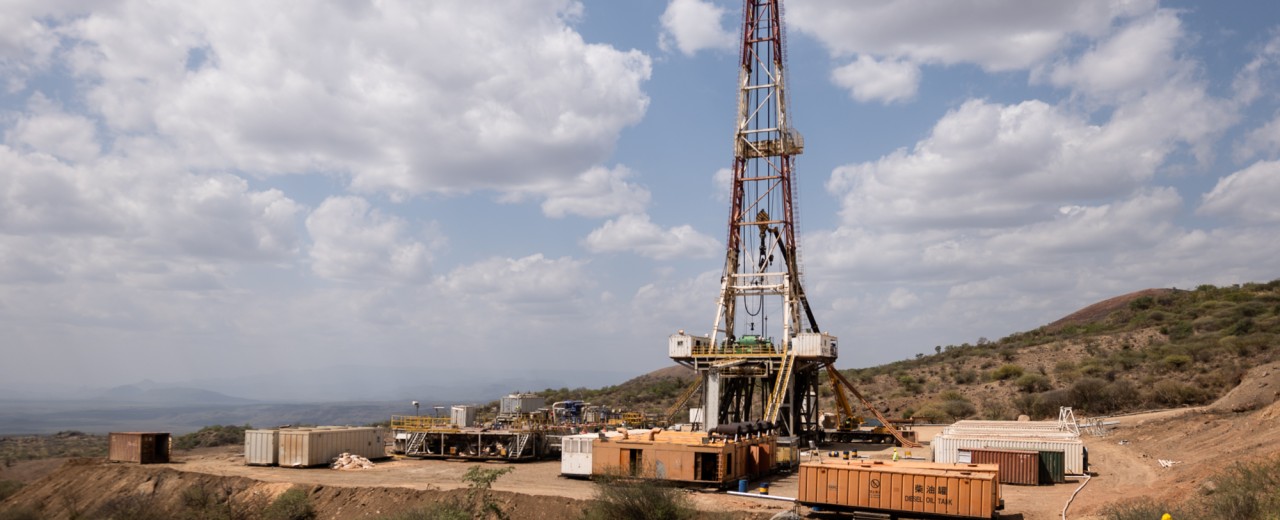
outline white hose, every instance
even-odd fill
[[[1062,513],[1062,520],[1066,520],[1066,514],[1067,510],[1074,499],[1079,492],[1084,488],[1086,484],[1090,481],[1091,477],[1086,473],[1084,476],[1085,480],[1081,484],[1073,493],[1064,506]]]

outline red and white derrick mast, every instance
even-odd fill
[[[703,394],[703,417],[707,431],[726,423],[757,421],[775,422],[782,436],[804,437],[817,432],[818,370],[837,358],[836,337],[820,332],[802,287],[794,209],[793,165],[805,145],[788,118],[784,33],[780,0],[745,0],[740,58],[738,107],[734,137],[733,177],[725,263],[715,323],[709,336],[695,336],[682,333],[671,336],[668,350],[675,361],[698,370]]]

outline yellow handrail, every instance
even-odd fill
[[[392,429],[401,430],[426,430],[449,429],[453,427],[451,418],[447,417],[417,416],[407,416],[393,415],[391,418],[391,425]]]

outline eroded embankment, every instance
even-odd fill
[[[51,474],[28,485],[0,505],[0,510],[27,510],[47,519],[100,518],[103,511],[118,511],[133,507],[144,507],[148,510],[176,512],[184,508],[201,507],[197,502],[203,497],[225,502],[239,511],[259,511],[294,485],[286,483],[268,483],[242,477],[222,476],[180,471],[162,466],[145,466],[106,462],[100,459],[73,459]],[[429,504],[466,501],[467,489],[443,491],[387,487],[346,487],[311,485],[301,485],[320,519],[343,518],[374,518]],[[508,492],[491,491],[489,496],[511,519],[546,520],[580,517],[587,503],[577,499],[548,496],[534,496]]]

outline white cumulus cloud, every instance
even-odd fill
[[[1280,161],[1260,161],[1220,179],[1211,191],[1203,196],[1202,204],[1197,211],[1201,214],[1230,217],[1247,223],[1262,224],[1280,223],[1280,207],[1276,203],[1280,194]]]
[[[306,218],[306,227],[313,241],[309,253],[314,273],[323,277],[343,280],[377,278],[390,278],[410,280],[421,279],[429,267],[431,252],[428,244],[415,238],[411,225],[403,219],[385,214],[374,208],[363,198],[351,196],[329,197]]]
[[[687,224],[664,229],[650,221],[647,214],[627,214],[608,221],[585,238],[584,245],[593,252],[631,252],[659,260],[668,260],[678,258],[703,258],[710,257],[719,252],[721,247],[715,239],[699,232]]]
[[[686,56],[691,56],[702,50],[722,50],[733,49],[738,39],[734,31],[724,26],[726,10],[710,1],[702,0],[671,0],[660,18],[663,31],[660,37],[660,45],[665,50],[669,49],[673,40],[676,48]]]
[[[580,14],[581,4],[570,0],[477,2],[451,0],[430,2],[314,3],[193,2],[163,5],[127,0],[98,8],[86,16],[35,20],[59,31],[69,41],[64,59],[79,81],[92,85],[85,98],[112,133],[150,134],[174,147],[190,167],[236,169],[264,174],[324,171],[346,174],[355,190],[411,194],[487,189],[520,191],[532,185],[573,184],[576,175],[607,159],[621,130],[642,118],[649,101],[641,87],[650,75],[650,60],[644,54],[586,42],[568,24]]]
[[[887,103],[908,100],[915,96],[920,79],[920,70],[914,63],[898,60],[878,60],[866,54],[860,54],[854,61],[833,70],[832,75],[833,82],[849,91],[853,99],[861,102],[876,101]]]

